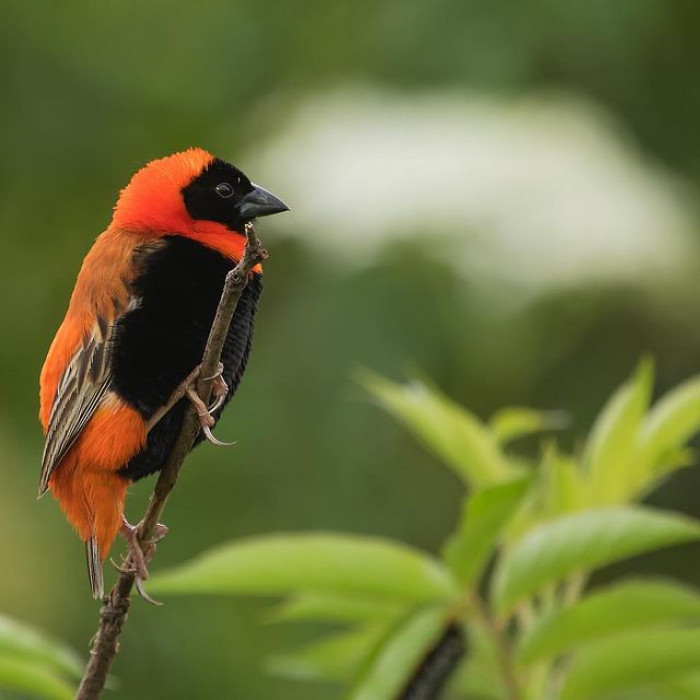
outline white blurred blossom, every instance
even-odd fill
[[[293,111],[278,137],[270,142],[249,169],[291,205],[292,215],[264,225],[278,233],[286,231],[309,239],[324,252],[350,264],[371,261],[394,240],[417,237],[432,242],[445,259],[472,278],[506,283],[532,295],[555,286],[586,281],[639,280],[677,273],[693,248],[693,219],[681,195],[678,183],[659,167],[645,159],[602,111],[582,99],[550,95],[517,100],[461,94],[388,94],[356,89],[308,98]]]

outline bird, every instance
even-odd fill
[[[103,564],[119,533],[127,540],[137,585],[147,576],[146,558],[124,513],[127,490],[132,483],[161,469],[177,438],[190,400],[196,403],[202,424],[196,443],[207,437],[239,385],[249,357],[258,302],[262,289],[262,268],[258,264],[251,272],[227,334],[214,387],[216,401],[206,408],[192,389],[227,273],[240,261],[246,246],[245,230],[258,218],[289,210],[282,200],[253,182],[236,166],[196,146],[152,161],[137,171],[119,194],[109,225],[97,238],[84,259],[64,317],[51,344],[40,375],[39,417],[45,436],[39,483],[39,498],[49,490],[85,545],[88,572],[93,597],[104,596]],[[161,526],[155,539],[168,530]]]

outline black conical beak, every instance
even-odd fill
[[[288,211],[289,207],[280,199],[268,191],[252,183],[253,189],[243,197],[238,204],[240,218],[248,220],[281,212]]]

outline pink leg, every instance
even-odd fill
[[[135,585],[140,596],[149,603],[161,605],[147,594],[143,588],[143,581],[147,579],[149,575],[147,566],[156,551],[156,543],[162,540],[168,532],[167,526],[158,524],[153,538],[146,543],[141,543],[138,538],[138,526],[131,526],[124,516],[120,533],[127,543],[129,553],[127,559],[127,569],[132,570],[135,576]]]

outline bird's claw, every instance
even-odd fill
[[[110,557],[110,562],[113,566],[116,571],[121,574],[128,574],[133,573],[133,569],[126,566],[127,557],[122,556],[122,564],[118,564],[114,559]]]
[[[208,380],[213,380],[212,393],[216,400],[208,407],[208,411],[211,415],[213,413],[223,406],[224,403],[228,394],[229,388],[226,382],[223,378],[223,373],[224,367],[223,363],[219,362],[217,370],[213,376],[205,378]]]
[[[201,428],[208,441],[217,446],[229,446],[233,444],[220,441],[212,433],[211,428],[215,425],[216,421],[211,414],[209,409],[204,403],[193,385],[190,385],[187,390],[187,396],[194,406],[198,416]],[[226,392],[228,391],[228,387],[221,377],[217,378],[222,382]],[[219,400],[223,403],[220,393],[219,397],[214,405],[218,407]]]
[[[187,397],[195,407],[203,433],[209,442],[218,446],[228,446],[235,443],[225,443],[215,438],[210,429],[215,425],[216,421],[212,414],[223,407],[229,392],[229,387],[223,378],[224,364],[219,362],[215,374],[203,379],[207,381],[213,381],[211,393],[214,400],[208,408],[199,395],[196,388],[196,382],[201,376],[201,366],[197,366],[177,388],[173,393],[166,404],[160,407],[149,419],[147,423],[147,429],[149,433],[154,427],[181,398]]]
[[[131,526],[124,517],[120,531],[127,543],[129,553],[124,559],[122,567],[111,561],[120,573],[130,573],[134,575],[136,589],[140,596],[148,603],[160,606],[162,604],[150,597],[143,587],[143,582],[148,578],[149,574],[147,566],[157,549],[157,542],[161,541],[169,531],[167,526],[160,524],[156,525],[152,538],[145,543],[141,543],[138,538],[139,525]]]
[[[189,399],[194,406],[198,416],[200,424],[203,428],[210,428],[215,424],[215,420],[211,415],[208,409],[197,392],[194,386],[190,385],[186,392]]]
[[[157,607],[162,607],[163,603],[152,598],[145,590],[143,586],[143,580],[137,576],[135,578],[135,587],[140,597],[147,603],[153,605]]]
[[[208,407],[208,412],[211,414],[215,412],[220,409],[223,405],[225,401],[226,393],[217,396],[216,400]]]
[[[214,374],[208,377],[204,378],[203,377],[204,381],[209,381],[217,378],[222,376],[224,368],[223,362],[219,362],[217,368],[217,369]]]
[[[213,434],[209,426],[202,426],[202,430],[206,437],[208,441],[217,446],[224,447],[235,445],[235,441],[231,442],[226,442],[218,440]]]

